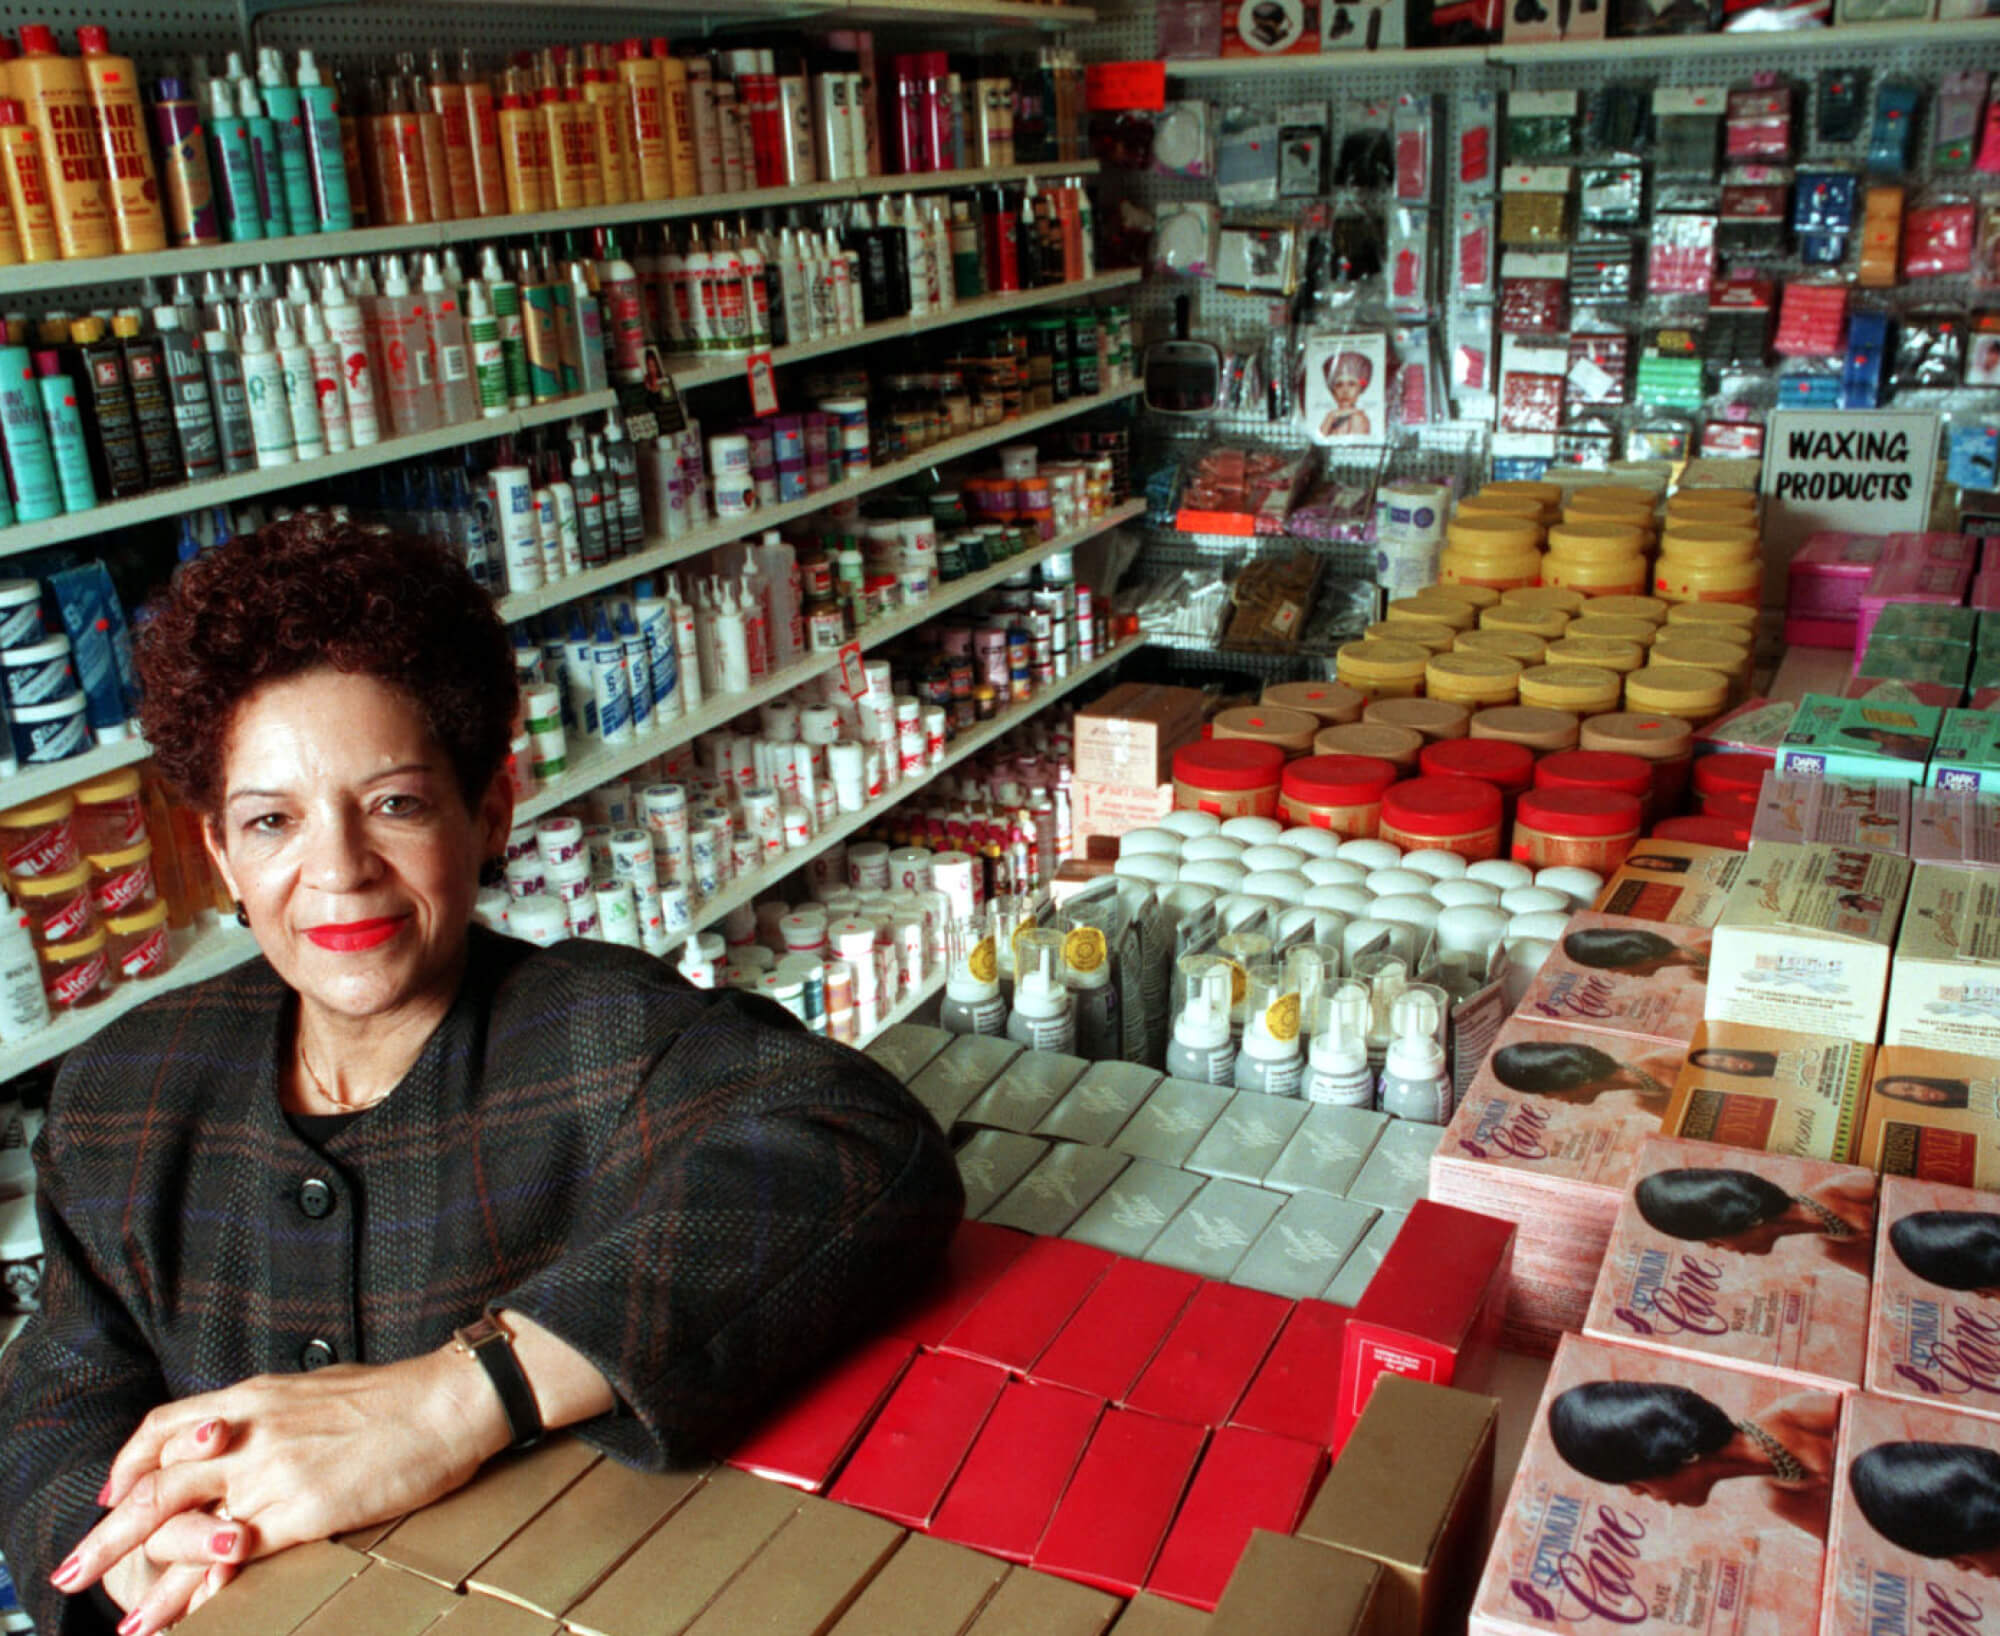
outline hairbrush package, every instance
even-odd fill
[[[1642,165],[1583,166],[1578,169],[1578,220],[1582,230],[1598,232],[1637,228],[1644,219],[1645,175]]]
[[[1454,257],[1457,291],[1462,296],[1474,298],[1491,297],[1495,273],[1495,208],[1490,200],[1473,202],[1459,210],[1456,220]]]
[[[1576,91],[1516,91],[1509,95],[1506,106],[1508,164],[1523,165],[1571,156],[1576,150],[1578,99]]]
[[[1491,419],[1491,400],[1494,384],[1494,351],[1496,343],[1490,306],[1455,308],[1451,321],[1452,338],[1449,387],[1462,419]],[[1476,405],[1468,401],[1475,397],[1483,401]]]
[[[1274,204],[1277,200],[1280,152],[1276,119],[1243,106],[1232,106],[1223,110],[1218,135],[1216,197],[1224,208]]]
[[[1898,322],[1893,361],[1888,380],[1892,390],[1949,389],[1963,380],[1968,342],[1968,320],[1963,312],[1941,309],[1914,309],[1903,314]]]
[[[1393,108],[1391,102],[1376,100],[1345,102],[1340,111],[1340,124],[1343,133],[1334,172],[1335,185],[1373,190],[1391,186],[1395,176],[1392,136]]]
[[[1506,245],[1551,245],[1563,242],[1569,237],[1570,167],[1561,166],[1510,166],[1501,178],[1500,241]]]
[[[1510,345],[1503,354],[1497,423],[1502,431],[1517,433],[1555,433],[1562,424],[1564,397],[1563,380],[1568,354],[1561,348]]]
[[[1788,236],[1787,223],[1791,189],[1790,173],[1762,165],[1736,169],[1726,180],[1721,191],[1716,246],[1721,255],[1736,257],[1776,258],[1785,251]]]
[[[1658,87],[1652,96],[1653,128],[1651,155],[1658,174],[1712,178],[1717,172],[1719,143],[1727,104],[1727,90],[1722,87]]]
[[[1729,163],[1783,163],[1791,157],[1794,99],[1789,87],[1775,86],[1728,93],[1724,132],[1724,155]]]
[[[1560,337],[1569,327],[1567,288],[1568,257],[1561,252],[1546,255],[1510,251],[1503,257],[1496,325],[1503,334],[1543,337]]]
[[[1968,171],[1973,165],[1988,97],[1989,75],[1984,69],[1965,69],[1945,75],[1939,86],[1932,137],[1931,165],[1939,173]]]
[[[1618,407],[1630,402],[1631,337],[1622,332],[1572,334],[1569,338],[1565,396],[1569,405],[1577,407]]]
[[[1391,425],[1413,427],[1430,424],[1442,417],[1443,394],[1434,331],[1428,324],[1398,326],[1389,332],[1391,377],[1388,410]]]
[[[1717,218],[1705,215],[1678,214],[1655,216],[1648,242],[1647,289],[1654,294],[1706,294],[1715,274]]]
[[[1436,289],[1432,263],[1431,213],[1412,207],[1395,207],[1389,213],[1386,269],[1390,310],[1401,317],[1421,317],[1427,313],[1435,300]]]
[[[1278,111],[1279,168],[1278,189],[1280,198],[1316,198],[1325,192],[1328,172],[1329,117],[1325,102],[1282,105]]]
[[[1476,195],[1490,194],[1495,190],[1500,161],[1497,92],[1481,89],[1466,94],[1459,99],[1457,108],[1458,146],[1457,180],[1462,191]]]
[[[1845,261],[1847,240],[1855,228],[1859,199],[1859,181],[1850,171],[1800,170],[1796,175],[1793,188],[1792,227],[1797,236],[1799,257],[1808,264],[1831,265]]]
[[[1614,84],[1594,88],[1587,93],[1583,119],[1583,142],[1585,151],[1592,154],[1626,156],[1636,159],[1642,151],[1650,119],[1648,90],[1643,86]]]
[[[1887,82],[1878,89],[1864,164],[1869,174],[1895,179],[1905,176],[1911,168],[1911,156],[1917,127],[1921,93],[1916,85],[1904,82]]]
[[[1582,241],[1571,249],[1569,260],[1569,286],[1572,305],[1577,307],[1627,304],[1636,297],[1636,253],[1630,239]]]

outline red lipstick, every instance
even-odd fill
[[[317,946],[334,952],[349,953],[366,951],[380,945],[396,934],[407,917],[397,916],[348,923],[328,924],[308,929],[305,935]]]

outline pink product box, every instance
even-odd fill
[[[1977,571],[1981,555],[1980,540],[1975,536],[1954,532],[1901,532],[1888,535],[1884,559],[1931,561],[1964,564]]]
[[[1976,575],[1969,588],[1967,601],[1969,606],[1983,610],[2000,610],[2000,567],[1991,567]]]
[[[1669,1045],[1686,1044],[1702,1019],[1712,933],[1705,928],[1658,925],[1617,915],[1584,912],[1573,915],[1514,1014],[1521,1019],[1569,1026],[1586,1033],[1636,1037]]]
[[[1877,1179],[1870,1169],[1661,1136],[1645,1143],[1618,1215],[1584,1328],[1586,1336],[1689,1357],[1715,1359],[1829,1390],[1857,1390],[1862,1380],[1875,1241]]]
[[[1855,646],[1858,619],[1852,616],[1800,614],[1788,612],[1784,620],[1783,637],[1785,645],[1846,651]]]
[[[1872,1393],[1911,1400],[2000,1420],[2000,1207],[1995,1194],[1911,1177],[1885,1176],[1882,1183],[1865,1386]]]
[[[1876,565],[1882,560],[1887,542],[1886,536],[1820,530],[1810,536],[1794,556],[1789,567],[1787,608],[1790,615],[1853,619],[1858,607],[1858,599]]]
[[[1906,557],[1884,559],[1875,569],[1858,599],[1855,650],[1857,666],[1883,606],[1891,601],[1955,606],[1963,604],[1973,576],[1972,563]]]
[[[1801,1636],[1818,1617],[1826,1529],[1833,1496],[1841,1397],[1790,1381],[1717,1364],[1569,1336],[1556,1355],[1473,1607],[1468,1629],[1483,1636],[1547,1633],[1649,1636]]]

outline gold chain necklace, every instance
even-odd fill
[[[298,1058],[323,1105],[339,1113],[357,1113],[373,1106],[382,1099],[382,1095],[371,1097],[365,1102],[354,1104],[342,1103],[328,1091],[324,1082],[313,1067],[306,1052],[301,1038],[298,1043]]]

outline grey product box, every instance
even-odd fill
[[[906,1023],[888,1029],[867,1046],[865,1054],[906,1084],[956,1037],[942,1028]]]
[[[1043,1236],[1062,1235],[1130,1162],[1127,1156],[1105,1149],[1070,1143],[1054,1143],[1038,1164],[981,1218],[986,1223],[1016,1228]]]
[[[977,1219],[1011,1189],[1041,1158],[1050,1144],[1040,1139],[1009,1132],[984,1130],[976,1133],[957,1150],[956,1161],[966,1195],[965,1220]]]
[[[1234,1095],[1229,1089],[1170,1077],[1157,1084],[1110,1145],[1133,1157],[1176,1166],[1183,1165]]]
[[[1187,1160],[1187,1167],[1215,1177],[1253,1184],[1260,1184],[1307,1116],[1312,1105],[1296,1098],[1278,1097],[1252,1091],[1238,1091]]]
[[[1321,1299],[1334,1304],[1352,1308],[1364,1293],[1407,1218],[1407,1212],[1385,1211],[1379,1216],[1322,1294]]]
[[[1023,1051],[959,1116],[965,1123],[1029,1134],[1090,1066],[1086,1059],[1053,1052]]]
[[[1324,1104],[1311,1106],[1302,1124],[1264,1177],[1262,1185],[1289,1192],[1311,1191],[1346,1197],[1390,1120],[1385,1114],[1355,1107]]]
[[[1128,1257],[1141,1257],[1203,1185],[1203,1177],[1176,1168],[1144,1160],[1133,1160],[1068,1230],[1067,1237]]]
[[[1346,1196],[1387,1211],[1406,1212],[1416,1201],[1427,1196],[1430,1160],[1443,1134],[1443,1127],[1400,1120],[1391,1120]]]
[[[1127,1121],[1163,1076],[1157,1071],[1126,1062],[1101,1062],[1093,1064],[1036,1127],[1033,1134],[1081,1142],[1098,1147],[1109,1147]]]
[[[1210,1178],[1153,1243],[1144,1259],[1218,1280],[1229,1279],[1286,1200],[1284,1195],[1233,1180]]]
[[[1231,1282],[1293,1299],[1313,1298],[1326,1286],[1364,1238],[1379,1214],[1373,1207],[1310,1190],[1291,1197],[1231,1276]]]
[[[947,1132],[974,1099],[989,1086],[1023,1049],[1013,1041],[988,1036],[959,1035],[909,1083],[909,1089]]]

